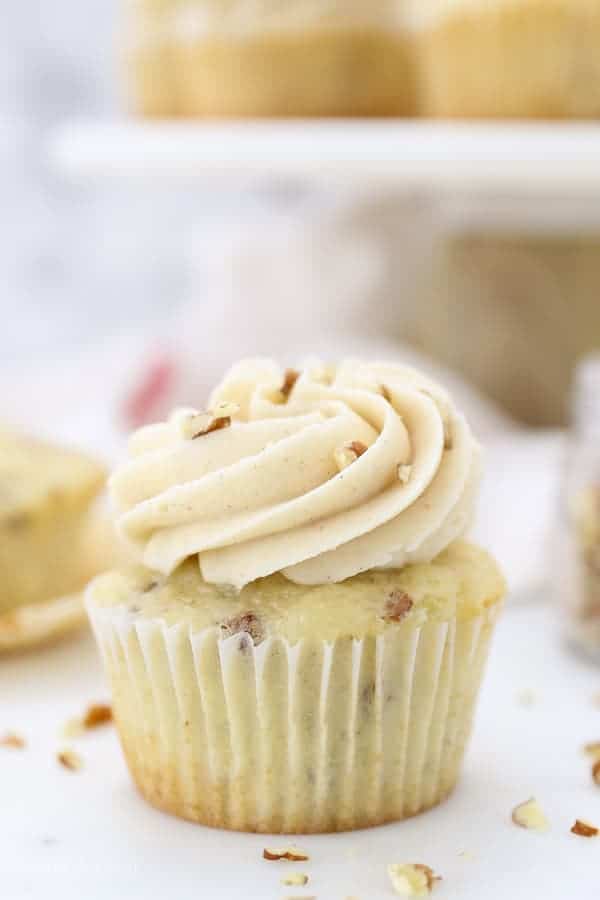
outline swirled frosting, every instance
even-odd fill
[[[232,368],[210,398],[209,413],[203,416],[190,409],[175,410],[168,422],[139,429],[130,440],[130,458],[111,478],[111,492],[117,507],[119,532],[137,549],[143,564],[167,574],[186,558],[197,553],[203,578],[208,582],[241,586],[278,571],[294,582],[308,584],[337,582],[368,569],[399,568],[410,562],[430,561],[470,525],[479,479],[479,448],[466,422],[442,389],[414,370],[395,364],[366,364],[352,359],[332,368],[310,363],[301,372],[282,371],[274,362],[258,359],[243,361]]]

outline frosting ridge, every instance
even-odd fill
[[[352,359],[331,367],[310,363],[301,372],[285,371],[268,359],[245,360],[233,367],[210,398],[208,415],[189,409],[176,410],[167,422],[140,429],[130,440],[130,459],[111,478],[111,493],[117,506],[119,532],[136,547],[143,564],[168,574],[187,557],[197,554],[204,580],[241,586],[279,570],[291,581],[308,584],[336,582],[371,568],[399,568],[410,562],[429,561],[466,530],[471,520],[479,479],[479,448],[466,422],[443,389],[414,370],[398,364],[367,364]]]

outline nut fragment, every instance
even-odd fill
[[[263,851],[263,859],[268,860],[277,861],[281,860],[298,862],[299,861],[307,861],[310,857],[297,848],[291,847],[285,848],[265,848]]]
[[[397,468],[397,474],[399,479],[402,484],[407,484],[410,478],[412,470],[412,466],[409,464],[399,464]]]
[[[595,742],[591,742],[586,744],[583,749],[585,754],[591,756],[595,760],[600,759],[600,740]]]
[[[79,754],[72,750],[68,749],[64,749],[57,753],[57,760],[63,767],[71,771],[76,771],[82,768],[83,762]]]
[[[283,383],[280,388],[280,392],[285,402],[289,397],[297,381],[300,376],[300,372],[291,368],[285,370]]]
[[[541,807],[535,798],[530,798],[529,800],[518,805],[513,809],[512,816],[513,823],[523,828],[531,830],[546,831],[549,827],[548,821]]]
[[[13,732],[9,732],[0,738],[0,746],[15,749],[24,749],[26,745],[25,739],[16,733]]]
[[[112,721],[112,709],[109,704],[90,704],[82,717],[75,717],[67,721],[62,730],[62,736],[69,739],[79,737],[85,730],[91,730],[108,723]]]
[[[339,471],[341,471],[354,462],[365,453],[368,448],[365,444],[359,441],[352,441],[337,449],[334,454],[336,464]]]
[[[424,896],[431,893],[436,881],[441,880],[440,876],[435,875],[433,871],[429,866],[421,864],[389,864],[387,869],[392,885],[396,893],[403,896]]]
[[[188,438],[193,440],[217,430],[231,426],[231,419],[238,413],[240,408],[237,404],[230,402],[223,402],[216,405],[210,410],[185,416],[181,421],[181,432],[184,438]]]
[[[83,721],[83,725],[85,729],[89,730],[112,721],[112,707],[108,704],[91,704],[87,709]]]
[[[286,886],[305,886],[309,880],[309,876],[303,873],[297,872],[293,872],[282,878],[281,883]]]
[[[449,421],[446,418],[443,422],[444,444],[444,450],[452,450],[453,446],[453,435],[451,426]]]
[[[224,621],[220,627],[224,635],[228,637],[238,634],[246,634],[250,636],[255,645],[261,643],[265,637],[264,629],[261,621],[253,611],[247,611]]]
[[[578,819],[577,818],[570,830],[572,834],[588,838],[597,836],[599,832],[598,828],[590,824]]]
[[[397,589],[392,591],[386,601],[384,611],[383,619],[388,622],[399,622],[403,620],[413,607],[413,601],[409,594],[401,590]]]

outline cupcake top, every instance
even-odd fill
[[[334,641],[345,636],[359,639],[382,634],[390,628],[419,628],[427,622],[469,621],[493,609],[504,594],[505,583],[496,563],[487,552],[464,541],[456,541],[431,562],[405,566],[401,571],[385,570],[361,573],[340,584],[309,586],[294,584],[279,573],[253,582],[238,592],[222,586],[207,584],[201,577],[197,564],[189,558],[169,577],[131,566],[124,571],[112,571],[96,578],[90,592],[95,610],[105,608],[110,618],[118,614],[124,622],[160,619],[167,626],[187,626],[194,632],[215,627],[224,638],[237,633],[250,635],[255,645],[270,637],[282,637],[292,643],[305,639]]]
[[[300,371],[280,369],[273,361],[246,360],[233,367],[211,397],[208,412],[177,409],[167,422],[142,428],[130,439],[130,459],[111,478],[111,492],[117,507],[119,532],[129,541],[146,567],[169,574],[186,558],[197,555],[204,581],[240,587],[277,571],[293,582],[312,585],[338,582],[370,569],[401,568],[408,563],[429,561],[468,529],[480,479],[479,449],[466,422],[441,388],[414,370],[397,364],[366,364],[351,359],[331,368],[312,363]]]

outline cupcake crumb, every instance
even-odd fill
[[[307,874],[299,872],[293,872],[283,877],[281,880],[282,885],[287,886],[304,886],[309,882],[309,877]]]
[[[14,732],[9,732],[0,738],[0,746],[13,749],[24,749],[26,745],[25,739],[20,735]]]
[[[265,860],[276,861],[284,860],[297,862],[302,861],[309,861],[309,855],[294,847],[285,847],[283,848],[265,848],[263,851],[263,857]]]
[[[194,440],[218,430],[226,428],[230,426],[232,417],[236,415],[239,411],[239,406],[234,403],[224,402],[205,412],[193,413],[185,417],[181,420],[180,429],[181,433],[184,438]]]
[[[599,832],[598,828],[582,820],[576,819],[570,830],[575,835],[589,838],[597,836]]]
[[[426,896],[431,892],[437,881],[441,880],[441,877],[436,875],[429,866],[418,863],[412,864],[389,864],[387,869],[390,880],[395,891],[398,895],[410,897],[415,896]]]
[[[536,799],[532,797],[528,800],[516,806],[512,812],[512,820],[515,825],[529,830],[546,831],[549,829],[549,824],[543,811]]]

